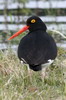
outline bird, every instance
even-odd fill
[[[35,16],[31,16],[27,19],[26,24],[25,26],[9,38],[8,40],[10,40],[14,38],[20,34],[27,30],[29,30],[28,34],[27,34],[21,39],[18,47],[18,53],[17,51],[18,55],[18,59],[19,57],[20,61],[24,61],[23,62],[28,64],[30,69],[36,72],[36,71],[40,71],[44,69],[46,65],[47,66],[50,65],[52,62],[53,64],[53,62],[57,56],[57,48],[56,43],[52,36],[51,35],[47,33],[47,27],[45,23],[40,19],[40,17],[33,15]]]

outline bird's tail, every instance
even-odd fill
[[[32,69],[34,71],[38,71],[42,70],[42,69],[41,65],[29,65],[30,69]]]

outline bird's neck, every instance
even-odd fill
[[[40,31],[38,30],[46,32],[46,30],[43,26],[43,28],[41,27],[40,27],[33,29],[29,30],[29,32]]]

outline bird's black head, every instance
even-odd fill
[[[43,21],[37,16],[32,16],[28,18],[27,21],[27,26],[29,26],[29,31],[33,31],[39,29],[46,31],[47,28]]]
[[[47,28],[43,21],[37,16],[33,16],[28,18],[26,24],[28,25],[25,26],[20,30],[10,37],[8,40],[10,40],[17,36],[28,29],[30,30],[28,31],[31,31],[40,30],[38,29],[46,31]]]

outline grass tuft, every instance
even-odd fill
[[[28,73],[27,68],[27,66],[26,65],[22,65],[17,57],[13,52],[12,50],[2,52],[1,50],[0,53],[0,100],[66,100],[66,66],[65,68],[66,61],[65,57],[66,53],[66,51],[65,51],[60,48],[59,50],[58,48],[59,53],[58,51],[58,56],[54,63],[48,68],[47,69],[46,71],[47,75],[44,80],[45,81],[42,81],[41,76],[41,72],[33,72],[32,77],[31,75],[31,80],[29,75]]]

